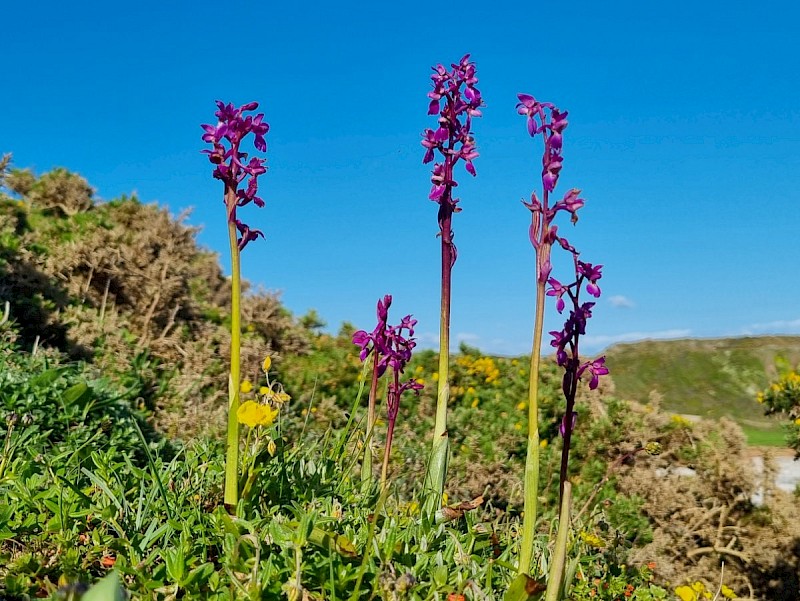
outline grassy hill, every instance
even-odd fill
[[[720,339],[695,339],[660,341],[647,341],[615,345],[607,351],[607,361],[612,373],[617,392],[620,397],[647,403],[654,391],[660,396],[663,409],[678,413],[692,414],[708,417],[730,416],[743,426],[752,440],[760,432],[780,432],[779,421],[765,417],[755,399],[756,393],[766,387],[777,375],[775,360],[780,356],[794,366],[800,363],[800,337],[780,336],[764,336]]]

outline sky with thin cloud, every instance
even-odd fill
[[[529,213],[520,202],[541,187],[541,141],[531,139],[515,107],[517,93],[526,92],[569,111],[559,192],[580,187],[587,202],[575,227],[563,221],[559,230],[581,251],[583,260],[603,265],[602,291],[582,349],[595,353],[612,344],[640,339],[800,333],[800,235],[800,79],[796,78],[800,11],[796,2],[776,1],[759,10],[743,2],[564,2],[532,9],[518,2],[462,2],[448,6],[412,1],[401,5],[344,1],[333,3],[156,2],[66,3],[47,0],[4,6],[1,152],[13,152],[15,165],[41,173],[60,165],[85,176],[103,201],[135,192],[142,201],[165,204],[176,214],[192,206],[190,223],[203,227],[198,239],[228,263],[221,189],[204,154],[200,125],[214,120],[214,101],[259,102],[270,125],[267,175],[260,179],[266,209],[245,211],[246,222],[265,231],[266,239],[246,247],[242,272],[254,285],[279,292],[288,308],[298,315],[315,308],[334,332],[346,321],[371,330],[378,297],[394,294],[391,321],[414,313],[422,345],[434,347],[438,341],[440,259],[435,204],[428,200],[431,166],[422,164],[421,132],[436,121],[427,115],[430,67],[472,53],[486,105],[473,127],[478,148],[477,177],[457,171],[462,211],[453,218],[458,257],[453,274],[452,337],[491,353],[522,354],[530,350],[534,300],[534,256],[528,237]],[[557,256],[554,275],[568,281],[570,262]],[[549,303],[546,330],[558,329],[562,318]]]

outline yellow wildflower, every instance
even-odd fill
[[[248,380],[243,380],[240,385],[240,392],[246,394],[252,391],[253,387],[253,384]]]
[[[736,598],[736,593],[729,587],[723,584],[721,587],[721,592],[723,596],[727,598],[732,599]]]
[[[688,586],[684,586],[676,587],[675,591],[676,595],[683,601],[697,601],[697,596],[693,590]]]
[[[262,395],[266,395],[268,396],[272,394],[272,390],[269,387],[265,386],[261,386],[259,389],[259,394]]]
[[[476,392],[474,387],[471,386],[467,388],[467,393],[469,394],[473,394]]]
[[[595,534],[582,531],[580,534],[581,539],[589,546],[595,548],[601,548],[605,546],[605,544],[603,540]]]
[[[516,406],[517,409],[521,411],[527,408],[527,404],[524,402],[519,402]]]
[[[270,456],[274,456],[276,451],[276,444],[274,440],[272,439],[271,438],[267,446],[268,454],[269,452]]]
[[[442,505],[445,506],[447,505],[449,497],[447,492],[444,492],[442,495]]]
[[[421,374],[424,370],[423,366],[419,365],[415,368],[414,373],[417,374]]]
[[[545,449],[548,445],[549,444],[547,439],[542,439],[539,444],[540,448]]]
[[[278,413],[278,410],[251,400],[249,400],[241,404],[237,412],[237,418],[239,422],[253,428],[257,426],[262,426],[266,427],[271,425],[274,421]]]
[[[273,400],[274,400],[279,403],[285,403],[292,399],[291,398],[289,394],[285,392],[281,392],[274,396]]]
[[[522,424],[518,422],[514,424],[514,429],[518,431],[521,431],[522,429]]]
[[[475,397],[472,402],[471,405],[472,408],[477,408],[477,407],[479,403],[479,397]]]
[[[800,426],[800,418],[798,418],[794,420],[795,425],[796,425]]]
[[[705,590],[705,585],[700,581],[695,581],[691,586],[692,590],[697,593],[703,593]]]
[[[432,374],[432,377],[433,381],[438,381],[439,377],[439,375],[438,371]]]
[[[270,356],[266,356],[262,364],[262,370],[266,373],[268,372],[271,366],[272,361]]]
[[[671,421],[676,425],[683,428],[689,428],[693,425],[689,420],[681,415],[673,414],[671,417]]]
[[[418,383],[424,386],[425,384],[425,379],[423,378],[416,378],[417,383]]]

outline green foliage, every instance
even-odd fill
[[[800,371],[793,370],[785,366],[779,379],[757,395],[757,401],[763,405],[767,414],[777,414],[787,417],[791,420],[786,426],[786,444],[800,455]]]
[[[420,502],[399,478],[390,495],[379,502],[377,486],[363,488],[354,466],[361,453],[355,452],[354,431],[328,429],[324,436],[293,426],[290,412],[270,429],[277,444],[274,452],[255,447],[255,477],[234,518],[222,509],[223,449],[219,442],[198,440],[179,447],[139,434],[136,410],[140,365],[130,367],[129,388],[91,376],[90,365],[65,363],[58,354],[24,354],[7,339],[0,348],[5,432],[4,473],[0,475],[0,498],[9,499],[0,518],[0,594],[11,601],[35,596],[67,595],[105,575],[112,567],[135,597],[157,599],[172,595],[208,599],[306,597],[312,599],[443,599],[457,594],[469,599],[499,598],[515,574],[518,522],[508,513],[454,510],[460,518],[432,524],[420,515]],[[488,393],[486,375],[473,372],[477,358],[459,367],[464,384],[475,383],[478,396]],[[548,562],[546,522],[537,540],[538,578],[543,578]],[[513,401],[485,396],[490,416],[494,404],[514,411]],[[330,339],[328,348],[337,355],[352,350]],[[510,360],[494,360],[503,370],[520,369]],[[462,411],[475,410],[462,398]]]
[[[703,340],[650,341],[615,345],[607,351],[607,363],[611,370],[617,394],[622,398],[647,403],[653,390],[657,392],[663,408],[676,413],[691,414],[714,418],[728,416],[739,422],[768,429],[773,423],[761,416],[753,400],[757,392],[769,384],[769,373],[774,371],[774,361],[777,356],[784,356],[795,362],[800,361],[800,337],[762,337]]]

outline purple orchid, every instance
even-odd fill
[[[563,166],[564,132],[568,124],[566,111],[562,111],[551,103],[544,103],[527,94],[519,94],[517,108],[519,114],[526,116],[528,133],[533,137],[541,133],[544,143],[544,151],[542,157],[542,199],[533,192],[530,202],[522,201],[532,214],[529,236],[536,252],[538,294],[556,298],[556,310],[561,314],[569,302],[571,309],[562,329],[550,332],[552,339],[550,345],[556,349],[556,362],[564,369],[562,388],[566,401],[566,411],[559,430],[564,438],[561,469],[561,484],[566,480],[570,440],[577,418],[574,408],[578,382],[584,374],[588,374],[590,390],[598,386],[600,376],[608,374],[604,357],[581,363],[579,352],[579,340],[586,332],[587,321],[591,318],[595,302],[581,302],[580,296],[583,289],[594,298],[599,298],[601,292],[598,282],[602,276],[602,265],[596,265],[579,260],[579,253],[567,239],[559,235],[558,227],[552,223],[560,210],[569,213],[573,225],[578,221],[577,212],[586,204],[579,189],[573,188],[554,204],[550,205],[550,196],[556,188]],[[551,249],[556,243],[573,257],[575,280],[566,284],[552,276]]]
[[[269,125],[263,121],[265,115],[261,113],[254,116],[244,114],[257,109],[259,103],[253,102],[247,103],[237,108],[231,103],[226,104],[221,101],[216,101],[218,109],[215,114],[219,122],[215,125],[205,124],[201,126],[204,130],[203,141],[211,144],[212,148],[203,151],[214,165],[213,176],[223,182],[225,187],[224,197],[229,222],[235,225],[239,233],[238,246],[240,251],[251,241],[264,236],[260,230],[251,228],[237,219],[237,209],[252,202],[259,207],[264,207],[264,200],[258,196],[258,177],[266,172],[265,159],[256,157],[248,158],[248,153],[240,150],[241,143],[248,134],[254,134],[254,147],[260,152],[266,152],[267,146],[265,136],[269,130]]]
[[[483,100],[477,85],[476,68],[467,53],[457,63],[450,64],[450,70],[441,64],[434,65],[431,77],[433,90],[429,92],[428,115],[438,115],[436,127],[423,130],[421,145],[425,148],[423,164],[433,162],[429,199],[439,204],[437,216],[441,246],[441,274],[440,337],[439,341],[440,375],[431,459],[427,476],[428,486],[441,497],[444,487],[449,442],[446,425],[449,396],[449,348],[452,269],[457,259],[457,250],[453,240],[452,215],[460,211],[459,200],[452,195],[458,184],[455,178],[455,169],[459,161],[463,161],[467,173],[476,177],[474,161],[479,155],[471,129],[473,118],[480,117]]]
[[[428,163],[434,160],[436,151],[442,156],[442,162],[435,163],[431,179],[432,187],[428,198],[440,204],[440,228],[444,229],[442,222],[457,210],[458,199],[452,198],[452,189],[458,185],[453,176],[455,166],[459,160],[464,160],[467,173],[476,176],[473,160],[479,156],[471,130],[471,118],[481,116],[480,108],[483,104],[480,92],[475,86],[479,80],[475,77],[475,65],[469,59],[469,53],[456,64],[451,64],[451,71],[440,64],[433,67],[434,73],[431,77],[434,91],[428,93],[430,100],[428,115],[439,115],[438,128],[424,130],[422,144],[426,151],[422,163]]]
[[[572,431],[574,430],[577,423],[578,413],[573,411],[571,414],[571,420],[568,420],[567,414],[563,415],[559,428],[559,434],[565,438],[567,430]]]
[[[413,378],[401,384],[399,379],[409,361],[416,345],[414,330],[417,322],[410,314],[403,317],[398,325],[388,326],[388,312],[392,302],[392,296],[387,294],[377,302],[377,325],[371,333],[361,330],[356,331],[352,336],[353,343],[360,347],[360,360],[365,361],[369,355],[373,354],[373,369],[368,408],[367,432],[369,437],[375,424],[375,410],[378,380],[390,366],[392,370],[392,381],[388,386],[386,403],[388,422],[387,444],[384,459],[382,481],[385,481],[386,464],[399,407],[399,400],[404,391],[410,390],[418,395],[423,386]],[[369,466],[367,471],[371,473],[371,451],[367,446],[364,465]]]

